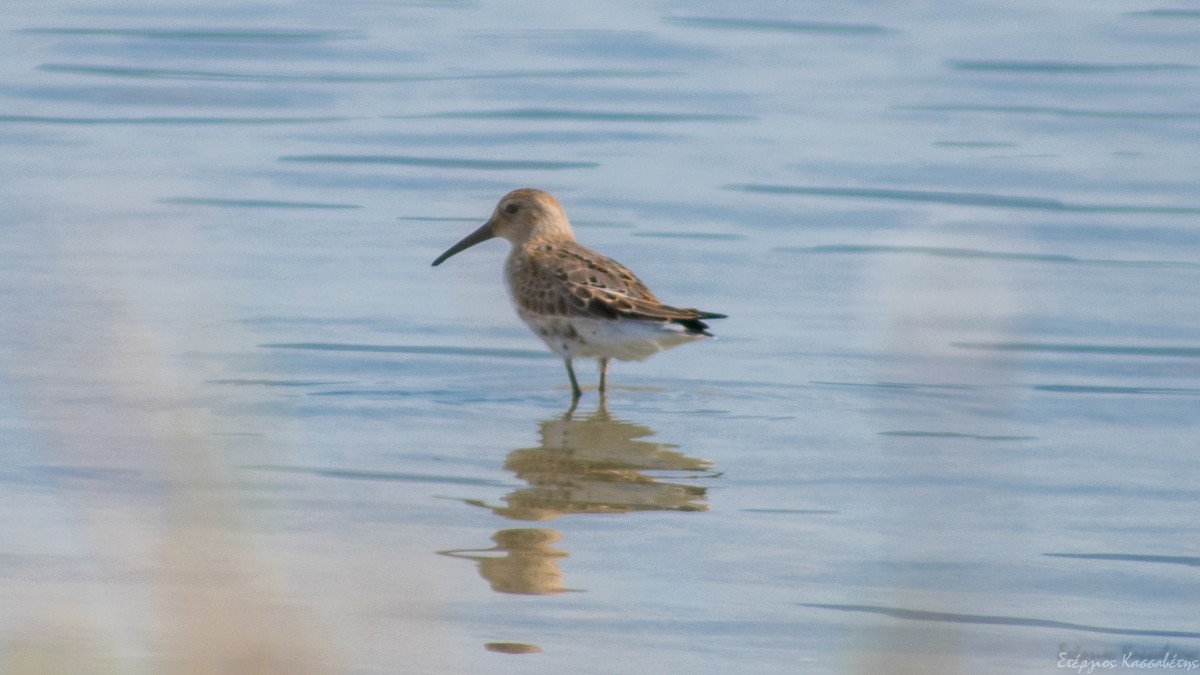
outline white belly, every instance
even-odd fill
[[[611,358],[624,361],[641,361],[658,352],[686,343],[701,339],[706,336],[688,332],[675,324],[624,319],[613,320],[539,315],[520,312],[521,317],[534,333],[544,341],[550,349],[564,358]]]

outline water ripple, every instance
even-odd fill
[[[357,398],[376,399],[417,398],[426,399],[437,396],[444,396],[450,392],[439,390],[435,391],[425,390],[403,390],[393,389],[389,390],[379,389],[373,390],[365,389],[357,390],[339,390],[312,392],[308,395],[322,397],[334,397]]]
[[[290,125],[349,121],[347,117],[205,117],[183,116],[111,117],[72,117],[13,115],[0,115],[0,123],[62,125],[249,125]]]
[[[260,42],[277,43],[322,42],[334,40],[361,39],[366,37],[365,33],[358,31],[336,30],[186,30],[160,29],[79,28],[75,27],[24,28],[18,33],[72,36],[126,37],[156,40],[219,42]]]
[[[842,512],[834,509],[800,509],[778,508],[744,508],[739,511],[746,513],[769,514],[792,515],[838,515]]]
[[[159,203],[178,205],[210,206],[234,208],[279,209],[333,209],[356,209],[363,208],[359,205],[351,204],[269,200],[252,200],[209,198],[174,197],[159,199]]]
[[[966,349],[997,351],[1111,355],[1124,356],[1200,358],[1200,347],[1116,345],[1039,343],[1029,342],[996,342],[992,343],[974,342],[954,342],[950,346]]]
[[[638,122],[661,123],[690,122],[729,122],[750,121],[756,119],[752,116],[731,114],[637,112],[578,110],[547,108],[518,108],[512,109],[481,111],[457,111],[411,116],[388,116],[389,119],[508,119],[531,120],[560,120],[610,122]]]
[[[881,382],[848,382],[826,381],[812,381],[811,384],[821,386],[848,387],[891,390],[958,391],[978,390],[979,386],[971,385],[940,383]]]
[[[1059,393],[1083,394],[1122,395],[1176,395],[1193,396],[1200,395],[1200,389],[1190,388],[1144,387],[1097,385],[1082,385],[1048,384],[1046,385],[1035,385],[1031,388],[1036,391]]]
[[[67,74],[143,79],[262,82],[333,83],[393,82],[420,79],[430,79],[417,76],[408,77],[395,75],[325,74],[290,75],[196,70],[117,66],[102,66],[82,64],[44,64],[37,67],[39,71]]]
[[[1154,9],[1128,12],[1127,16],[1137,16],[1163,18],[1175,18],[1200,19],[1200,9],[1159,8],[1161,9]]]
[[[904,431],[898,430],[878,432],[882,436],[925,438],[966,439],[992,441],[1018,441],[1037,440],[1036,436],[1020,436],[984,435],[956,432],[934,431]]]
[[[1074,553],[1043,553],[1044,556],[1076,559],[1148,563],[1161,564],[1175,564],[1196,567],[1200,567],[1200,557],[1186,556],[1151,555],[1134,554]]]
[[[406,473],[315,467],[276,465],[248,465],[240,468],[248,470],[304,474],[328,478],[381,481],[446,484],[480,487],[512,487],[511,483],[486,479],[476,479],[459,477]]]
[[[939,147],[985,148],[1012,148],[1019,147],[1019,143],[1010,142],[988,141],[937,141],[932,144]]]
[[[822,34],[857,35],[878,35],[894,32],[890,29],[878,24],[811,21],[783,21],[771,19],[752,19],[709,17],[667,17],[662,20],[667,23],[691,27],[716,29]]]
[[[984,60],[947,60],[946,65],[954,70],[973,71],[986,71],[1032,73],[1067,73],[1076,74],[1134,72],[1147,72],[1193,70],[1200,69],[1193,65],[1173,63],[1099,63],[1056,61],[985,60]]]
[[[297,139],[325,143],[334,143],[344,147],[352,145],[367,145],[377,149],[383,147],[401,147],[410,152],[416,147],[436,147],[442,149],[457,147],[471,148],[477,153],[481,148],[509,145],[527,148],[535,146],[557,146],[572,144],[634,143],[653,141],[684,141],[689,137],[679,134],[669,133],[665,128],[659,132],[612,127],[597,129],[550,130],[543,128],[514,131],[506,125],[495,125],[491,131],[475,133],[452,131],[425,133],[317,133],[305,134]]]
[[[1158,630],[1093,626],[1060,621],[1030,618],[966,614],[866,605],[842,604],[798,603],[804,607],[842,611],[878,614],[898,619],[945,623],[1015,626],[1062,629],[1104,634],[1168,638],[1200,638],[1200,632]]]
[[[651,238],[682,239],[711,240],[725,240],[729,241],[747,239],[745,235],[730,233],[713,233],[697,232],[675,231],[639,231],[631,234],[636,237]]]
[[[1121,110],[1087,109],[1046,106],[1018,106],[961,104],[939,104],[935,105],[901,105],[891,106],[895,110],[929,111],[938,112],[975,112],[1026,115],[1046,115],[1066,117],[1153,121],[1193,121],[1200,120],[1200,112],[1143,111]]]
[[[280,157],[279,161],[292,162],[353,164],[396,165],[435,168],[505,171],[512,170],[558,170],[596,168],[601,165],[596,162],[581,162],[530,160],[495,160],[460,158],[426,157],[391,155],[357,155],[318,154],[286,156]]]
[[[308,342],[309,343],[270,343],[259,345],[259,348],[276,349],[374,353],[418,354],[423,355],[472,356],[495,358],[542,359],[554,357],[548,352],[537,350],[456,347],[429,345],[380,345]]]
[[[1164,268],[1178,268],[1195,269],[1200,268],[1200,263],[1181,261],[1096,259],[1079,258],[1061,254],[1041,254],[995,251],[950,247],[835,244],[803,247],[776,247],[773,251],[784,253],[815,254],[915,254],[937,257],[999,260],[1129,267]]]
[[[1188,206],[1162,206],[1123,204],[1079,204],[1064,202],[1059,199],[979,193],[879,188],[854,188],[830,186],[798,186],[755,184],[728,184],[723,189],[753,193],[866,199],[1030,210],[1041,210],[1080,213],[1123,213],[1177,215],[1191,215],[1200,214],[1200,207]]]
[[[296,380],[248,379],[250,378],[235,378],[231,379],[225,379],[205,380],[210,384],[248,386],[281,387],[288,388],[303,388],[317,386],[326,386],[336,384],[345,384],[345,381]]]
[[[189,80],[212,81],[312,83],[325,84],[362,83],[429,82],[463,80],[516,79],[539,79],[644,78],[672,76],[676,73],[663,71],[609,70],[581,69],[577,70],[505,71],[441,74],[377,74],[343,73],[274,74],[220,71],[78,64],[60,64],[51,63],[38,66],[38,70],[55,73],[141,79]]]

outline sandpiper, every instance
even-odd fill
[[[571,362],[576,357],[598,359],[599,368],[599,392],[604,395],[608,360],[640,361],[659,351],[711,336],[703,320],[725,318],[725,315],[663,304],[634,274],[620,264],[577,243],[561,204],[551,195],[538,189],[526,188],[511,191],[500,200],[489,220],[436,258],[433,267],[467,248],[498,236],[513,244],[505,266],[506,286],[519,317],[564,361],[575,401],[582,395]]]

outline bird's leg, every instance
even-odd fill
[[[606,376],[608,363],[609,359],[606,357],[598,358],[599,370],[599,393],[603,396],[606,392]]]
[[[580,398],[578,397],[573,397],[570,405],[567,411],[563,415],[562,419],[566,421],[571,421],[574,414],[577,408]]]
[[[573,370],[572,362],[570,358],[565,358],[564,362],[571,384],[573,393],[573,397],[576,401],[581,397],[582,393]]]

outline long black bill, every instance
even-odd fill
[[[477,244],[495,237],[491,221],[489,220],[476,230],[448,249],[432,262],[432,266],[437,266],[447,259],[460,252]]]

